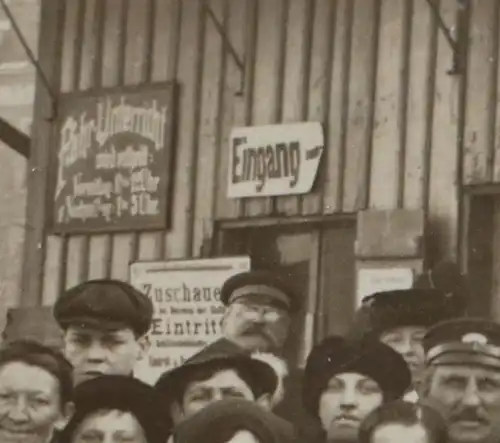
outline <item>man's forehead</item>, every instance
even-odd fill
[[[382,332],[381,335],[382,336],[393,334],[407,334],[424,333],[428,330],[425,326],[417,325],[405,325],[387,329]]]
[[[204,380],[194,381],[188,384],[187,388],[204,387],[223,387],[241,385],[243,384],[246,385],[244,381],[237,373],[234,369],[226,368],[215,372],[209,377]]]
[[[330,382],[338,381],[339,380],[346,383],[356,383],[362,381],[374,381],[372,378],[366,375],[355,372],[345,372],[337,374],[333,375],[330,379]]]
[[[111,336],[121,336],[119,337],[127,336],[133,333],[132,329],[128,328],[111,329],[92,327],[94,326],[80,326],[69,326],[66,332],[72,334],[85,335],[94,337]]]
[[[288,312],[283,304],[278,301],[274,298],[264,294],[253,294],[249,295],[245,295],[240,297],[232,303],[239,304],[251,306],[251,305],[260,306],[271,307],[277,310],[283,311],[284,312]]]

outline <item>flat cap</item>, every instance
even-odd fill
[[[212,369],[216,371],[230,369],[236,369],[253,390],[264,393],[274,394],[280,383],[279,376],[271,365],[257,358],[252,358],[251,354],[226,339],[222,338],[211,344],[187,360],[181,365],[162,374],[155,385],[156,390],[162,395],[164,407],[168,407],[175,396],[171,393],[182,394],[187,385],[196,374],[202,369]]]
[[[153,313],[153,306],[151,300],[144,294],[126,282],[108,279],[98,279],[84,282],[65,291],[56,302],[54,308],[54,316],[59,325],[64,329],[71,325],[93,327],[99,329],[106,329],[113,330],[125,328],[130,328],[138,335],[142,336],[150,329]]]
[[[442,322],[431,328],[424,337],[423,342],[427,365],[454,364],[462,364],[473,363],[500,368],[500,324],[483,318],[463,317]]]
[[[275,303],[292,312],[297,311],[300,307],[300,301],[298,296],[288,284],[283,277],[274,272],[268,271],[251,271],[240,273],[233,276],[226,280],[221,289],[221,300],[225,306],[238,299],[245,298],[260,297],[269,300],[270,303]]]
[[[117,375],[105,375],[81,383],[74,390],[74,402],[75,412],[62,433],[61,441],[73,441],[74,434],[81,423],[92,413],[103,410],[117,410],[130,413],[137,419],[144,431],[148,443],[163,443],[167,440],[169,429],[165,426],[158,396],[154,388],[132,377]]]
[[[360,321],[354,323],[353,328],[362,329],[356,332],[358,336],[364,333],[371,333],[378,335],[387,330],[398,327],[407,326],[418,326],[429,327],[441,321],[463,315],[462,311],[453,300],[453,295],[437,289],[425,288],[415,288],[411,289],[386,291],[373,294],[364,298],[362,304],[354,317]]]
[[[411,385],[411,374],[405,361],[398,353],[388,346],[371,336],[366,336],[357,340],[351,340],[338,336],[332,336],[325,339],[313,348],[307,360],[304,376],[303,391],[303,399],[305,407],[316,416],[320,397],[332,377],[338,374],[349,372],[362,374],[376,381],[383,392],[385,401],[400,399]]]
[[[268,411],[255,403],[241,399],[224,399],[209,405],[182,423],[175,430],[174,434],[176,443],[198,443],[202,441],[206,443],[227,443],[238,431],[247,430],[256,436],[258,441],[268,443],[289,443],[296,440],[297,436],[293,427],[290,423]]]

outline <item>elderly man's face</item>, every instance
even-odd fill
[[[66,357],[74,367],[74,376],[76,384],[88,379],[94,378],[101,375],[130,375],[136,363],[144,355],[147,348],[147,343],[144,337],[138,339],[132,330],[127,328],[114,331],[105,331],[89,328],[70,326],[64,336],[64,352]]]
[[[267,304],[252,302],[246,299],[230,304],[226,311],[223,322],[223,329],[224,335],[246,349],[253,350],[267,351],[280,350],[283,346],[288,334],[290,319],[289,313],[285,309]]]
[[[100,411],[86,417],[76,430],[70,443],[85,443],[92,442],[121,443],[125,442],[130,443],[148,443],[146,439],[144,431],[135,417],[131,413],[115,410],[110,410],[106,411]]]
[[[0,443],[45,443],[51,435],[55,425],[65,420],[65,412],[61,403],[58,380],[49,372],[39,367],[30,365],[20,362],[12,362],[0,367]]]
[[[403,327],[393,328],[383,332],[380,337],[381,341],[391,347],[403,357],[407,363],[412,375],[413,380],[418,382],[424,369],[425,356],[422,341],[427,330],[425,327],[417,326],[405,326]]]
[[[447,420],[450,440],[456,443],[469,443],[484,442],[492,435],[495,423],[500,421],[500,370],[474,365],[444,365],[431,368],[433,372],[429,383],[428,397],[442,407]]]
[[[332,377],[329,381],[319,400],[319,417],[323,428],[327,433],[329,441],[356,441],[358,430],[362,420],[372,411],[382,403],[383,395],[379,385],[372,379],[366,376],[356,373],[342,373]]]

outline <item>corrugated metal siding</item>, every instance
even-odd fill
[[[52,303],[61,289],[86,278],[104,276],[127,278],[129,262],[136,259],[187,257],[197,255],[206,238],[212,235],[214,220],[275,215],[311,215],[349,213],[366,208],[427,208],[443,254],[455,255],[458,226],[458,152],[461,80],[446,73],[451,66],[452,54],[426,2],[419,0],[214,0],[208,1],[245,65],[243,78],[199,0],[66,0],[64,14],[61,85],[63,91],[176,79],[181,86],[177,123],[177,136],[172,228],[169,232],[80,236],[61,238],[36,234],[29,239],[25,253],[32,254],[42,237],[42,247],[25,267],[25,277],[44,281],[25,285],[26,299]],[[314,192],[302,197],[255,198],[238,201],[225,199],[227,175],[229,133],[232,127],[304,120],[324,121],[328,145]],[[467,102],[465,176],[467,182],[492,180],[495,147],[498,32],[498,1],[478,0],[473,1]],[[455,22],[456,0],[440,0],[439,5],[444,21],[452,26]],[[44,191],[44,176],[32,176],[30,187],[34,195]],[[30,221],[41,221],[36,208],[44,199],[31,198]],[[58,1],[45,0],[45,9],[54,10]],[[48,11],[44,15],[55,26],[56,13]],[[48,149],[49,143],[41,143],[41,149]]]

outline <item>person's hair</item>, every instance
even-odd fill
[[[251,369],[247,370],[240,366],[232,366],[228,363],[227,365],[217,360],[212,363],[208,362],[200,365],[199,367],[193,367],[185,377],[183,377],[181,382],[177,384],[175,390],[169,393],[174,401],[180,405],[182,404],[185,392],[188,385],[192,383],[205,381],[209,379],[219,372],[229,370],[233,370],[239,378],[243,380],[248,385],[256,399],[262,396],[266,391],[257,383],[255,383],[255,377],[252,378]]]
[[[51,374],[59,383],[60,404],[62,408],[72,399],[73,391],[73,367],[68,360],[64,357],[62,353],[54,349],[31,340],[17,340],[4,344],[0,349],[0,368],[10,363],[19,362],[31,366],[40,368]]]
[[[422,405],[410,403],[402,400],[398,400],[390,403],[384,404],[372,411],[361,423],[358,435],[358,443],[370,443],[374,433],[377,429],[385,425],[392,424],[399,424],[405,426],[421,425],[424,428],[428,436],[429,442],[436,443],[446,443],[447,439],[447,428],[446,423],[443,417],[438,411],[427,405]]]

